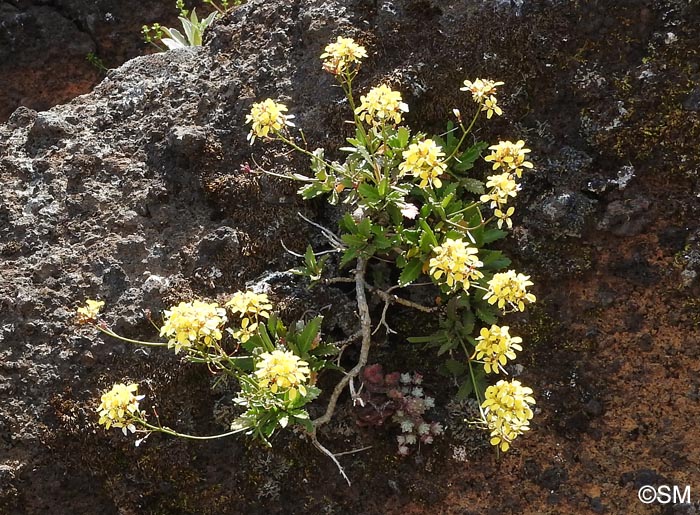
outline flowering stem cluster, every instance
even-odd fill
[[[231,430],[220,435],[196,436],[183,433],[162,425],[156,414],[157,424],[152,423],[138,404],[145,396],[136,394],[138,385],[117,383],[105,393],[97,410],[100,416],[99,423],[107,429],[114,427],[121,428],[123,432],[162,433],[190,439],[209,439],[223,437],[242,432],[256,436],[269,445],[269,439],[279,427],[297,424],[308,430],[312,429],[305,406],[316,398],[321,391],[315,386],[316,374],[331,364],[325,358],[338,352],[333,344],[323,344],[320,338],[321,316],[306,323],[300,322],[289,328],[285,327],[272,311],[272,304],[266,294],[245,291],[234,293],[224,305],[200,301],[182,302],[164,311],[164,318],[158,333],[165,341],[145,341],[128,338],[116,333],[98,318],[105,302],[90,300],[77,310],[77,323],[91,325],[107,335],[131,344],[170,348],[186,362],[206,365],[212,374],[229,377],[239,382],[240,390],[235,402],[242,407],[242,413],[231,425]]]
[[[374,260],[394,262],[400,273],[396,289],[411,285],[425,273],[443,296],[439,330],[436,334],[408,339],[438,347],[438,354],[448,354],[448,367],[461,382],[460,396],[473,392],[482,404],[482,423],[493,431],[487,417],[485,374],[507,373],[505,366],[522,349],[520,337],[510,335],[508,327],[495,325],[498,312],[523,311],[536,297],[527,289],[533,284],[528,277],[513,270],[501,271],[511,263],[501,252],[487,249],[488,244],[505,236],[504,227],[511,228],[515,208],[510,204],[517,197],[522,170],[532,168],[524,141],[503,141],[491,146],[482,142],[463,148],[480,114],[488,119],[504,114],[496,96],[503,83],[486,79],[466,80],[461,89],[470,93],[476,106],[470,122],[466,127],[459,109],[453,110],[458,126],[450,123],[444,136],[412,132],[402,119],[409,110],[400,93],[384,83],[370,89],[356,103],[352,86],[367,51],[351,39],[342,37],[329,44],[322,55],[323,69],[334,75],[343,90],[354,119],[355,133],[341,150],[347,154],[344,162],[327,160],[324,149],[304,149],[292,136],[287,106],[270,98],[254,105],[246,121],[251,125],[249,139],[277,140],[311,158],[309,175],[298,174],[288,177],[303,183],[298,192],[307,199],[326,194],[331,204],[345,203],[349,211],[340,222],[341,267],[357,261],[355,272],[358,308],[363,332],[362,351],[357,365],[337,384],[325,415],[316,420],[318,426],[329,420],[340,392],[349,385],[353,393],[353,380],[366,363],[371,341],[371,319],[366,305],[365,290],[378,294],[386,302],[380,325],[393,332],[386,322],[386,309],[395,297],[369,284],[363,276]],[[320,282],[325,260],[317,261],[311,247],[305,254],[305,265],[294,271],[311,279],[313,284]],[[499,174],[488,176],[485,183],[468,174],[486,148],[491,152],[483,158]],[[421,311],[432,312],[439,307],[417,306]],[[487,324],[478,333],[477,320]],[[507,437],[511,440],[521,432],[511,431]],[[266,114],[259,111],[262,104],[268,105]]]
[[[267,442],[278,427],[301,426],[319,450],[331,457],[348,480],[336,456],[318,442],[318,429],[331,420],[342,392],[348,387],[354,403],[363,402],[354,382],[367,365],[374,334],[382,327],[393,333],[386,320],[387,309],[395,303],[437,317],[438,331],[428,336],[410,337],[409,341],[437,348],[437,354],[447,358],[445,366],[460,386],[457,397],[473,394],[480,404],[481,417],[478,423],[490,432],[492,445],[506,452],[514,439],[529,428],[533,391],[516,381],[501,381],[487,388],[486,374],[507,374],[507,366],[522,349],[522,339],[509,333],[509,327],[496,325],[498,313],[520,312],[537,299],[529,290],[530,277],[509,268],[510,260],[499,251],[488,249],[489,244],[507,235],[502,226],[512,228],[513,202],[520,188],[517,182],[524,169],[532,168],[524,141],[464,145],[478,118],[504,114],[495,95],[503,83],[484,79],[465,81],[462,90],[470,92],[476,105],[471,122],[465,126],[460,110],[453,110],[458,125],[450,122],[445,133],[433,136],[411,130],[403,120],[409,110],[400,92],[383,83],[367,90],[356,103],[352,85],[368,52],[351,38],[338,37],[322,53],[323,69],[334,76],[345,94],[356,130],[341,150],[346,156],[341,162],[327,159],[323,148],[309,150],[303,137],[297,140],[288,106],[270,98],[254,103],[245,121],[250,125],[249,141],[279,141],[310,158],[310,174],[276,175],[302,182],[299,192],[305,200],[325,195],[333,206],[342,202],[348,209],[340,222],[340,235],[320,226],[333,249],[317,253],[308,246],[302,266],[293,271],[315,283],[354,282],[359,324],[360,351],[355,365],[342,376],[330,393],[324,413],[312,420],[304,407],[321,393],[315,384],[318,373],[327,368],[340,368],[325,359],[341,350],[320,340],[322,317],[285,327],[272,310],[272,304],[265,294],[238,291],[221,304],[196,300],[178,304],[165,311],[159,334],[165,341],[148,343],[119,336],[96,318],[103,304],[92,300],[78,310],[78,322],[91,324],[106,334],[130,343],[168,347],[188,362],[205,364],[213,374],[225,375],[238,381],[240,389],[235,401],[243,411],[225,435],[244,432]],[[147,420],[134,384],[118,384],[103,396],[99,411],[101,425],[148,433],[156,431],[178,436],[188,436]],[[401,448],[419,439],[430,439],[443,428],[418,423],[429,404],[415,392],[404,399],[421,407],[403,412]],[[398,283],[384,290],[368,282],[368,270],[378,261],[396,265]],[[409,286],[434,288],[440,301],[428,307],[405,299],[392,292]],[[355,263],[353,277],[323,278],[326,253],[342,251],[341,268]],[[501,174],[489,176],[485,183],[470,173],[487,147],[492,152],[483,159]],[[367,299],[368,292],[385,301],[380,322],[374,331]]]

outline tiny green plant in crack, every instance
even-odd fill
[[[145,43],[152,45],[160,51],[202,45],[204,32],[210,27],[216,18],[225,15],[228,11],[241,4],[241,0],[224,0],[218,3],[213,0],[204,0],[203,3],[215,8],[206,18],[199,19],[195,7],[191,11],[187,9],[183,0],[177,0],[176,4],[179,14],[179,18],[182,28],[182,33],[179,29],[165,27],[158,23],[142,26],[142,33]]]

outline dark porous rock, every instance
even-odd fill
[[[639,197],[627,200],[616,200],[607,205],[606,211],[598,225],[598,229],[608,231],[617,236],[633,236],[639,234],[647,228],[654,220],[654,210],[650,209],[652,203],[647,199]]]
[[[696,112],[700,111],[700,85],[699,87],[694,88],[683,102],[682,105],[685,110],[690,111]]]
[[[551,194],[544,197],[529,207],[530,218],[526,222],[529,226],[534,226],[555,238],[566,237],[581,238],[591,215],[595,212],[597,201],[589,198],[582,194],[568,190],[557,190]]]

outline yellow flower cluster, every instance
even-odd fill
[[[227,319],[225,309],[220,307],[217,303],[207,303],[196,300],[192,302],[182,302],[169,310],[165,310],[165,321],[160,331],[160,335],[169,338],[168,348],[174,347],[176,355],[183,348],[187,350],[197,345],[202,344],[209,346],[222,339],[221,327],[226,323]]]
[[[466,80],[464,82],[464,87],[460,88],[461,91],[468,91],[472,93],[473,100],[481,106],[481,111],[487,112],[487,118],[490,119],[494,113],[500,116],[502,112],[501,108],[498,106],[496,97],[497,87],[504,84],[503,82],[497,82],[486,79],[477,79],[473,82]]]
[[[527,154],[532,151],[524,147],[525,143],[522,139],[514,143],[507,141],[500,141],[497,145],[493,145],[488,148],[493,152],[484,158],[486,162],[493,162],[493,170],[497,170],[500,166],[509,173],[515,173],[518,177],[522,177],[522,168],[533,168],[534,166],[531,162],[527,161]]]
[[[276,102],[271,99],[267,99],[261,102],[252,104],[251,112],[246,117],[246,123],[251,123],[252,126],[247,138],[252,145],[257,137],[267,137],[279,132],[286,126],[295,126],[290,120],[295,116],[283,114],[289,110],[284,104]]]
[[[484,412],[487,426],[491,433],[490,444],[500,447],[501,451],[506,452],[515,438],[529,429],[529,423],[533,416],[533,412],[530,406],[536,403],[532,395],[532,389],[524,386],[517,380],[507,381],[501,380],[495,385],[489,386],[485,393],[485,399],[481,406]]]
[[[355,109],[355,114],[359,115],[360,119],[375,127],[386,123],[395,124],[401,123],[402,117],[402,113],[408,112],[408,106],[402,100],[401,92],[394,91],[386,85],[381,85],[370,90],[367,94],[360,97],[361,105]]]
[[[498,175],[489,176],[487,179],[486,187],[490,188],[490,192],[481,196],[480,199],[483,203],[491,202],[491,208],[496,207],[507,203],[509,197],[516,197],[519,188],[512,174],[506,172]]]
[[[425,139],[425,140],[409,145],[408,149],[402,153],[404,161],[399,166],[399,170],[401,174],[410,173],[421,180],[419,187],[424,188],[429,184],[437,188],[441,187],[442,183],[439,177],[446,170],[447,166],[441,159],[445,155],[440,146],[435,143],[432,139]]]
[[[256,365],[256,369],[255,374],[259,381],[259,386],[265,388],[269,388],[272,393],[288,393],[290,400],[295,399],[298,393],[305,397],[307,391],[304,384],[308,379],[310,374],[307,362],[302,360],[291,351],[274,350],[273,352],[260,354],[260,360]]]
[[[352,65],[359,65],[363,58],[367,57],[366,49],[362,46],[357,44],[352,38],[347,38],[339,36],[336,41],[327,45],[324,52],[320,56],[323,61],[323,69],[335,75],[341,74],[350,71]]]
[[[498,308],[504,309],[507,303],[515,310],[524,311],[525,307],[525,303],[535,303],[536,297],[532,294],[527,292],[527,287],[533,285],[529,277],[509,269],[509,271],[495,274],[492,279],[488,282],[488,291],[484,296],[484,300],[488,300],[490,304],[498,303]]]
[[[240,330],[235,331],[231,334],[237,339],[243,343],[247,342],[256,330],[259,324],[259,317],[265,318],[269,318],[272,306],[266,294],[259,294],[249,291],[240,291],[235,293],[232,297],[225,305],[234,313],[240,314],[241,320],[241,326]]]
[[[519,189],[515,177],[521,177],[523,168],[533,168],[533,164],[526,160],[530,149],[524,148],[525,142],[521,140],[517,142],[503,141],[488,148],[493,151],[485,160],[493,163],[493,170],[502,169],[502,174],[489,176],[486,185],[490,190],[487,194],[481,195],[480,200],[484,203],[490,203],[491,207],[495,208],[494,212],[499,230],[505,224],[511,229],[513,224],[511,218],[515,211],[514,207],[504,208],[510,197],[516,197]]]
[[[479,342],[476,346],[476,359],[484,361],[484,366],[486,373],[498,373],[501,368],[506,365],[508,360],[514,360],[516,357],[515,351],[521,351],[522,347],[519,345],[523,340],[519,337],[511,337],[509,333],[509,326],[504,326],[500,327],[494,324],[489,328],[482,328],[480,332],[480,336],[475,339]]]
[[[474,81],[464,80],[464,87],[460,88],[461,91],[468,91],[472,93],[474,102],[481,104],[487,99],[497,93],[496,87],[500,86],[505,84],[499,81],[498,82],[487,79],[480,79],[478,78]]]
[[[103,301],[99,301],[88,299],[87,298],[85,306],[79,307],[77,310],[77,323],[82,324],[90,323],[95,321],[102,308],[106,303]]]
[[[470,281],[476,281],[484,276],[478,269],[484,265],[477,257],[478,249],[469,246],[461,239],[453,239],[447,238],[443,244],[432,249],[436,256],[429,260],[429,273],[435,280],[439,281],[443,276],[446,283],[450,288],[455,289],[460,286],[466,291],[470,286]]]
[[[136,429],[133,423],[135,417],[140,417],[139,402],[145,396],[137,394],[138,385],[134,384],[127,385],[120,383],[113,385],[111,390],[105,393],[101,397],[101,403],[97,409],[100,416],[98,423],[108,429],[113,426],[121,429],[126,436],[127,431],[135,432]]]

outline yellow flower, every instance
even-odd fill
[[[255,374],[259,381],[259,386],[265,388],[269,388],[272,393],[289,393],[289,398],[292,400],[296,398],[297,392],[303,396],[307,393],[304,383],[308,380],[310,373],[307,362],[302,360],[291,351],[274,350],[272,353],[264,353],[260,355],[260,360],[256,365],[256,369]]]
[[[448,238],[443,244],[432,249],[436,256],[429,260],[429,273],[436,281],[440,281],[444,275],[445,282],[450,288],[455,289],[460,286],[466,291],[470,286],[470,281],[476,281],[484,276],[477,268],[484,265],[477,257],[478,249],[469,246],[461,239],[456,240]]]
[[[221,327],[226,323],[227,319],[225,309],[220,307],[217,303],[207,303],[196,300],[192,302],[183,302],[165,311],[165,321],[160,331],[160,336],[169,337],[168,348],[174,347],[176,355],[182,349],[188,350],[193,347],[202,345],[209,346],[222,339]]]
[[[271,99],[267,99],[262,102],[254,103],[249,114],[246,117],[246,123],[252,123],[252,128],[247,138],[252,145],[257,137],[267,137],[279,132],[286,126],[295,126],[290,120],[295,116],[283,114],[289,110],[285,105],[277,102]]]
[[[355,114],[359,115],[360,119],[375,127],[386,123],[393,124],[398,124],[402,121],[402,112],[408,112],[408,106],[402,100],[401,93],[391,90],[387,85],[381,85],[370,90],[367,94],[360,97],[361,105],[355,109]]]
[[[85,306],[79,307],[77,310],[77,323],[82,324],[90,323],[95,321],[102,308],[106,303],[103,301],[99,301],[88,299],[87,298]]]
[[[272,305],[269,300],[267,294],[258,294],[251,291],[237,291],[225,305],[234,313],[240,313],[241,318],[247,315],[252,315],[257,318],[259,316],[269,318]]]
[[[497,100],[495,96],[490,96],[484,100],[481,111],[486,111],[487,115],[487,119],[490,119],[495,112],[498,116],[502,115],[502,110],[497,104]]]
[[[514,172],[518,177],[522,177],[522,168],[533,168],[533,164],[526,160],[526,154],[532,151],[524,147],[525,144],[523,140],[520,140],[515,143],[508,141],[500,141],[497,145],[493,145],[488,148],[493,152],[484,158],[486,162],[493,162],[493,169],[495,170],[502,166],[508,171]]]
[[[509,207],[505,212],[500,209],[495,209],[494,214],[498,220],[497,225],[500,230],[505,222],[508,228],[512,230],[513,223],[511,217],[514,213],[515,210],[514,207]]]
[[[104,393],[101,397],[101,403],[97,409],[100,416],[98,423],[108,429],[113,426],[121,429],[126,436],[127,431],[135,432],[136,429],[133,423],[134,419],[142,417],[139,408],[139,401],[145,397],[136,395],[138,387],[135,383],[127,385],[119,383],[113,386],[112,389]]]
[[[357,44],[352,38],[345,38],[339,36],[336,41],[327,45],[324,52],[320,56],[323,61],[323,69],[335,75],[343,73],[350,70],[350,66],[354,64],[359,66],[363,58],[367,57],[366,49],[362,46]]]
[[[491,188],[490,192],[481,196],[480,201],[486,203],[491,202],[491,207],[493,208],[507,203],[509,197],[516,197],[519,187],[514,178],[513,173],[505,172],[498,175],[489,176],[486,185],[487,188]]]
[[[475,339],[479,342],[476,347],[476,359],[484,361],[484,366],[486,373],[498,373],[499,369],[506,365],[508,360],[514,360],[516,357],[515,351],[521,351],[522,347],[518,344],[522,343],[521,337],[511,337],[509,333],[509,326],[504,326],[500,327],[496,325],[492,325],[490,329],[481,328],[480,336]]]
[[[488,300],[490,304],[498,303],[498,307],[505,310],[506,303],[510,305],[514,310],[524,311],[525,303],[533,303],[537,300],[534,295],[527,292],[527,287],[533,285],[529,277],[509,269],[509,271],[495,274],[492,279],[488,282],[489,290],[484,296],[484,300]]]
[[[227,329],[232,335],[236,339],[242,343],[246,343],[255,333],[258,327],[259,323],[254,321],[252,324],[250,318],[244,317],[241,321],[241,328],[235,331]]]
[[[473,96],[473,100],[479,104],[483,104],[487,98],[491,97],[497,93],[496,88],[504,84],[503,82],[496,82],[491,80],[478,78],[473,82],[466,80],[464,82],[464,87],[460,88],[461,91],[470,91]]]
[[[524,386],[517,380],[507,381],[501,380],[495,385],[489,386],[485,393],[485,399],[481,406],[484,413],[486,424],[491,433],[490,444],[500,447],[503,452],[508,450],[512,441],[518,436],[529,430],[529,423],[533,416],[533,412],[530,406],[536,403],[532,395],[532,389]]]
[[[446,170],[447,166],[441,159],[445,155],[440,146],[430,139],[411,144],[407,150],[402,153],[404,161],[399,166],[399,170],[401,174],[410,173],[416,177],[421,179],[419,186],[424,189],[429,183],[437,188],[441,187],[442,183],[439,177]]]

